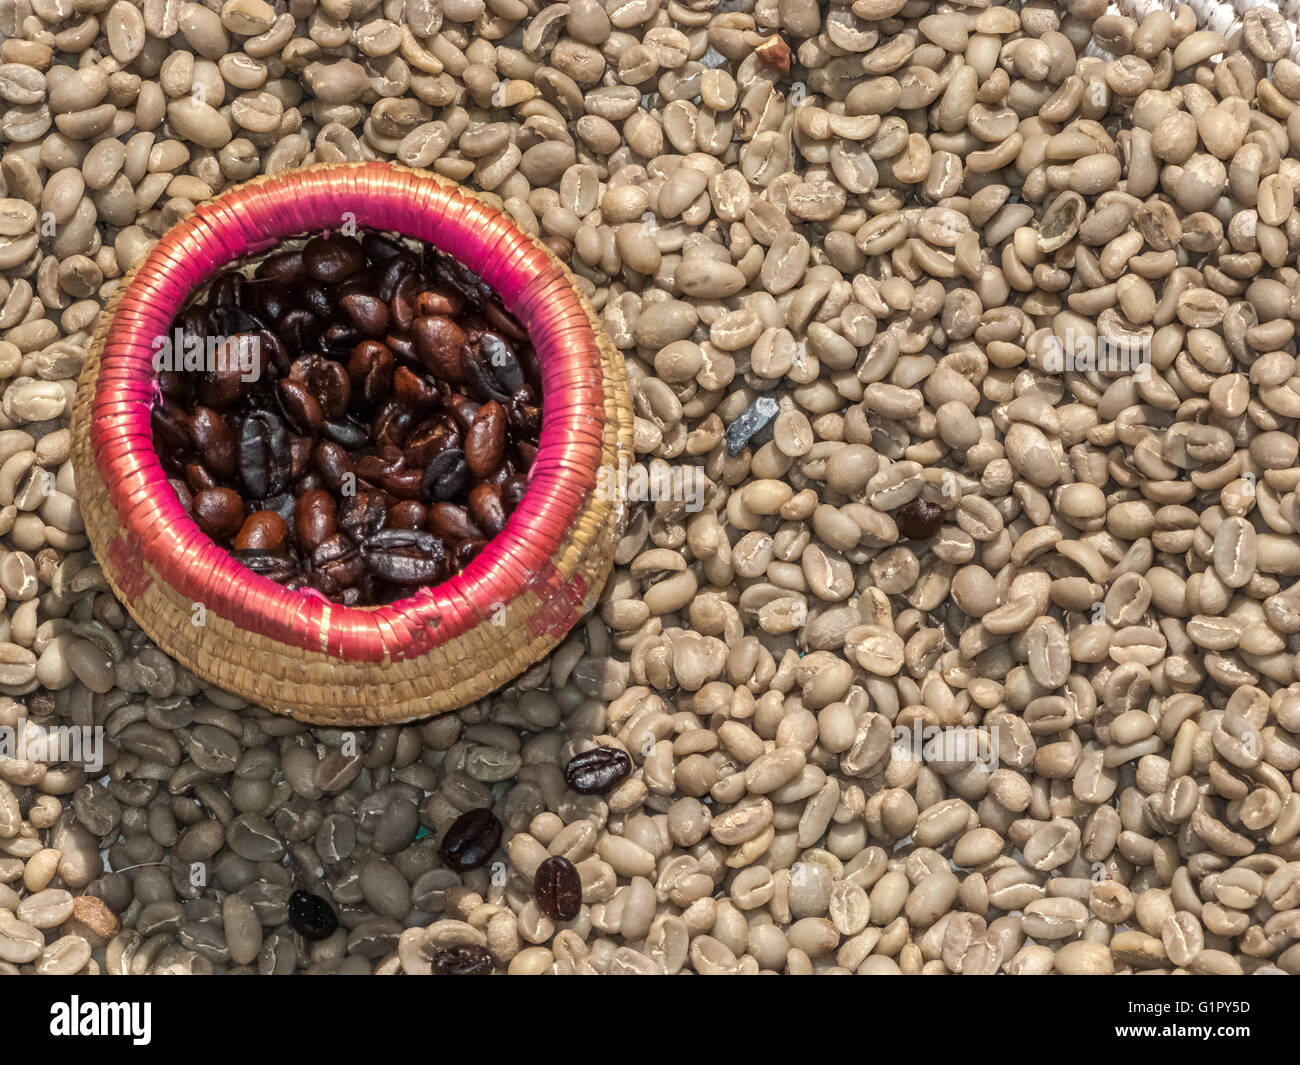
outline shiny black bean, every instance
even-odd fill
[[[542,912],[553,920],[564,922],[574,920],[580,913],[582,902],[582,887],[579,873],[573,863],[561,855],[553,855],[539,865],[534,878],[534,898]]]
[[[565,780],[572,789],[583,794],[599,794],[610,790],[629,776],[633,767],[629,755],[622,749],[610,746],[601,746],[575,755],[564,767]]]
[[[445,865],[459,873],[482,867],[488,862],[501,841],[503,826],[490,809],[481,808],[468,811],[457,818],[447,831],[439,846],[439,853]]]

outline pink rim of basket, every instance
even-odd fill
[[[500,212],[435,179],[380,162],[288,173],[239,190],[240,212],[222,198],[201,207],[160,241],[143,261],[108,327],[92,410],[91,440],[96,462],[127,537],[167,584],[231,622],[275,641],[352,661],[378,662],[416,657],[473,629],[530,587],[547,601],[562,583],[552,562],[596,484],[605,419],[601,353],[586,311],[563,270]],[[150,415],[154,397],[154,338],[164,333],[189,296],[222,267],[242,256],[268,251],[280,238],[342,224],[351,214],[356,225],[396,231],[432,244],[477,272],[528,330],[543,376],[543,426],[528,489],[506,525],[462,574],[384,607],[342,607],[314,593],[294,592],[248,570],[201,532],[182,507],[153,448]],[[573,603],[573,621],[583,612]]]

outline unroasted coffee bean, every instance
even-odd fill
[[[491,954],[485,947],[469,944],[462,944],[441,949],[435,952],[430,960],[433,975],[490,975],[494,969]]]
[[[175,321],[173,332],[203,349],[218,333],[216,351],[237,360],[195,375],[176,367],[159,372],[160,401],[151,415],[156,449],[200,529],[257,573],[296,589],[307,587],[346,606],[388,602],[464,570],[522,501],[541,430],[540,377],[524,331],[481,280],[440,253],[376,233],[311,236],[302,248],[276,252],[254,267],[252,280],[229,268]],[[430,508],[456,506],[436,519]]]
[[[922,499],[914,499],[903,505],[895,512],[895,518],[900,532],[908,538],[920,540],[932,538],[942,526],[943,512],[939,506]]]
[[[319,896],[299,889],[291,894],[288,901],[288,919],[292,928],[306,939],[312,941],[327,939],[338,928],[338,918],[328,902]]]
[[[445,865],[461,873],[485,865],[501,841],[503,826],[489,808],[478,808],[462,814],[447,831],[439,846],[439,853]]]
[[[630,756],[620,748],[601,746],[574,756],[564,767],[565,780],[572,789],[583,794],[596,794],[608,791],[625,779],[633,771]]]
[[[581,910],[582,896],[582,884],[577,868],[566,858],[561,855],[555,855],[546,859],[538,866],[534,880],[534,897],[539,907],[548,917],[558,921],[570,921],[576,918]]]

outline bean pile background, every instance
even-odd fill
[[[0,759],[0,972],[429,972],[454,958],[502,973],[1300,972],[1300,525],[1295,324],[1300,320],[1300,79],[1291,32],[1273,7],[1201,31],[1189,6],[1128,18],[1093,0],[1003,6],[904,0],[569,0],[227,0],[5,0],[0,7],[0,723],[103,725],[109,742],[106,774],[37,759]],[[206,687],[147,642],[112,597],[87,547],[68,455],[67,408],[100,305],[170,223],[231,184],[305,163],[372,158],[430,168],[485,192],[571,264],[628,361],[641,463],[704,468],[704,498],[636,501],[600,606],[551,657],[491,699],[424,723],[373,730],[310,729]],[[475,870],[449,868],[438,847],[459,816],[490,807],[503,827],[500,846]],[[603,793],[573,791],[563,769],[596,745],[623,748],[632,772]],[[1102,335],[1146,354],[1140,372],[1059,365]],[[732,455],[723,433],[762,398],[777,402],[776,418]],[[914,726],[948,730],[928,757],[894,738]],[[562,923],[543,912],[572,904],[566,867],[577,867],[582,906]]]

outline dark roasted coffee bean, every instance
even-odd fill
[[[498,488],[488,484],[480,484],[470,491],[469,502],[470,512],[477,524],[491,537],[498,535],[505,526],[506,519]]]
[[[219,542],[235,537],[243,524],[245,512],[244,503],[236,492],[227,488],[211,488],[196,493],[193,497],[190,509],[196,524],[206,535]]]
[[[355,585],[365,574],[366,564],[354,542],[342,532],[326,539],[311,555],[313,573],[318,573],[334,587],[339,589]]]
[[[467,432],[475,422],[481,404],[456,392],[453,392],[446,397],[445,405],[450,411],[461,428]]]
[[[416,350],[425,367],[439,379],[454,383],[461,383],[464,379],[461,361],[461,350],[467,339],[465,331],[450,318],[442,316],[419,317],[415,323],[415,340]]]
[[[437,503],[429,510],[427,527],[433,534],[446,541],[482,538],[483,534],[474,522],[466,508],[457,504],[445,503]]]
[[[368,339],[359,344],[353,349],[347,365],[347,372],[353,389],[364,404],[371,407],[376,407],[386,400],[391,389],[395,367],[395,360],[392,352],[385,345]]]
[[[298,565],[291,556],[261,550],[235,551],[233,557],[251,571],[274,581],[281,582],[288,580],[297,573]]]
[[[399,288],[407,278],[414,280],[418,269],[417,264],[409,255],[401,254],[368,271],[365,277],[366,284],[381,301],[386,304],[393,299]],[[377,273],[377,283],[374,282]]]
[[[383,342],[393,353],[397,359],[410,364],[418,364],[419,361],[414,340],[408,335],[397,334],[390,332],[384,336]]]
[[[929,539],[939,531],[943,521],[943,513],[942,508],[924,499],[915,499],[902,505],[894,514],[900,533],[911,539]]]
[[[536,438],[540,435],[541,427],[541,409],[535,405],[524,403],[515,398],[510,403],[508,410],[508,420],[511,427],[519,434]]]
[[[567,762],[564,768],[564,777],[570,788],[582,794],[597,794],[607,792],[629,776],[633,768],[630,756],[622,749],[610,746],[600,746],[576,755]]]
[[[328,283],[338,283],[358,272],[365,265],[365,256],[360,241],[341,233],[312,237],[303,248],[303,260],[306,273],[315,280]]]
[[[290,250],[272,253],[254,268],[254,278],[289,283],[297,280],[303,276],[304,270],[303,252],[299,250]]]
[[[332,420],[342,418],[346,413],[350,404],[352,389],[351,379],[342,363],[333,360],[319,359],[307,370],[305,382],[309,390],[320,405],[324,418]]]
[[[406,254],[407,248],[397,240],[375,231],[367,231],[362,238],[362,246],[364,254],[375,263],[384,263],[396,256]]]
[[[352,540],[361,541],[385,528],[389,508],[381,493],[369,491],[361,491],[352,496],[346,496],[340,509],[339,520],[340,527]]]
[[[365,454],[357,460],[355,468],[358,477],[374,486],[381,486],[387,477],[400,471],[404,463],[404,456],[399,448],[386,447],[382,451]]]
[[[192,398],[194,383],[193,375],[186,371],[161,371],[158,375],[159,389],[164,398],[185,407]]]
[[[406,273],[400,279],[388,303],[390,327],[401,332],[409,331],[412,327],[416,316],[416,296],[418,281],[414,273]]]
[[[486,947],[470,944],[458,944],[435,951],[430,961],[432,975],[490,975],[493,970],[493,962],[491,954]]]
[[[470,484],[470,471],[463,452],[458,449],[451,448],[435,455],[424,470],[420,488],[422,498],[434,502],[444,502],[449,501],[463,494]]]
[[[406,442],[406,452],[408,465],[423,468],[437,455],[448,449],[460,449],[462,445],[462,435],[454,420],[445,415],[435,420],[427,420],[416,427]]]
[[[527,483],[524,477],[515,474],[506,479],[501,486],[501,500],[503,509],[507,516],[512,513],[522,501],[527,489]]]
[[[437,406],[440,396],[440,391],[432,381],[417,374],[406,366],[398,366],[393,374],[392,392],[394,399],[417,415],[421,415]]]
[[[298,889],[291,894],[288,901],[288,917],[290,925],[295,931],[309,941],[319,941],[330,937],[338,927],[338,920],[334,911],[322,897]]]
[[[237,551],[258,550],[280,552],[286,547],[289,533],[289,528],[280,514],[273,510],[260,510],[251,514],[245,519],[234,540],[234,546]]]
[[[525,330],[515,317],[494,301],[488,301],[484,306],[484,316],[493,328],[511,340],[518,342],[526,340],[527,334]]]
[[[296,501],[294,515],[294,530],[299,546],[309,553],[313,552],[327,539],[337,533],[338,527],[335,501],[328,492],[321,490],[310,490],[303,493]]]
[[[249,415],[242,425],[239,446],[239,473],[249,494],[252,498],[263,498],[279,493],[287,486],[291,467],[288,436],[283,424],[278,417],[268,411],[256,411]]]
[[[304,384],[290,379],[277,381],[275,388],[280,409],[291,426],[299,433],[309,434],[319,430],[325,419],[320,403]]]
[[[430,533],[417,529],[390,529],[377,532],[361,543],[361,553],[369,571],[380,579],[403,585],[426,583],[437,579],[445,569],[445,549],[442,541]]]
[[[333,492],[340,491],[347,475],[354,474],[353,463],[346,450],[338,444],[325,440],[316,445],[312,455],[312,466],[320,475],[325,485]]]
[[[335,322],[327,326],[322,333],[319,343],[321,352],[333,358],[340,359],[347,357],[353,349],[363,338],[363,334],[353,326]]]
[[[184,469],[186,482],[192,491],[199,492],[220,487],[220,483],[217,477],[201,462],[197,460],[186,462]]]
[[[504,404],[509,402],[509,394],[502,389],[481,354],[472,346],[468,344],[462,349],[462,368],[464,377],[472,393],[481,401],[497,401]]]
[[[175,492],[182,507],[187,513],[192,513],[193,509],[193,497],[188,487],[183,480],[176,478],[169,478],[168,482]]]
[[[503,338],[492,332],[485,332],[480,337],[477,346],[480,357],[490,370],[501,391],[508,396],[513,395],[525,386],[525,378],[522,368],[512,347]]]
[[[425,527],[428,520],[428,509],[422,504],[414,500],[404,500],[391,507],[388,513],[388,527],[395,529],[420,529]]]
[[[173,453],[183,453],[190,450],[191,440],[189,420],[182,411],[164,405],[154,407],[151,413],[151,424],[155,441],[155,447],[163,451]]]
[[[416,415],[412,410],[394,399],[385,404],[376,417],[373,434],[374,441],[377,446],[402,448],[415,427]]]
[[[459,573],[486,547],[487,541],[481,538],[474,538],[457,542],[449,557],[453,571]]]
[[[320,318],[306,307],[289,309],[275,324],[274,328],[276,335],[286,347],[296,350],[310,349],[318,344],[323,328]]]
[[[295,498],[291,492],[284,492],[265,500],[259,501],[254,509],[272,511],[280,516],[284,521],[287,527],[291,528],[294,516]]]
[[[454,316],[459,314],[464,305],[464,301],[459,295],[434,289],[426,289],[419,292],[416,304],[418,314],[422,316]]]
[[[212,408],[225,408],[231,406],[252,392],[262,374],[262,363],[260,357],[261,338],[245,334],[232,337],[215,348],[212,367],[201,375],[196,392],[201,403]]]
[[[534,880],[533,894],[539,908],[547,916],[556,921],[567,922],[576,919],[581,911],[582,899],[582,888],[580,874],[571,861],[561,855],[555,855],[546,859],[538,866]]]
[[[358,450],[367,443],[369,436],[369,431],[366,426],[350,418],[335,420],[328,420],[322,425],[321,433],[328,440],[351,451]]]
[[[422,489],[423,475],[421,470],[408,468],[392,472],[386,475],[381,479],[380,484],[387,492],[399,499],[406,500],[418,500],[422,498]]]
[[[445,865],[458,872],[464,872],[479,868],[487,863],[501,841],[503,826],[490,809],[481,808],[468,811],[456,819],[444,835],[439,847],[439,853]]]
[[[365,336],[374,337],[382,336],[389,328],[389,315],[387,306],[378,296],[365,293],[350,293],[340,299],[340,305],[358,331]]]
[[[466,436],[465,445],[465,458],[471,473],[478,477],[486,477],[498,469],[503,459],[505,448],[506,414],[500,404],[493,401],[484,404],[478,412],[474,422]]]
[[[310,436],[291,434],[290,439],[291,471],[291,478],[294,482],[297,490],[302,491],[309,490],[301,484],[301,479],[306,475],[311,459],[315,438]]]

